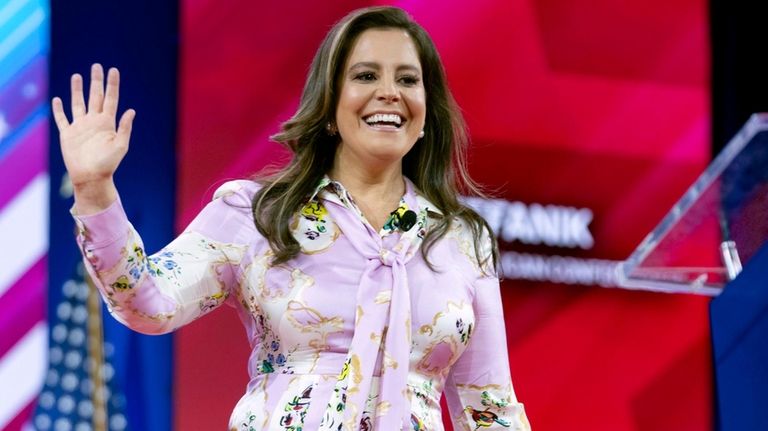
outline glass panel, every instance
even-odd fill
[[[671,292],[683,292],[716,295],[740,269],[740,264],[746,264],[768,238],[768,114],[754,114],[657,226],[641,243],[628,259],[617,268],[620,287]],[[733,264],[730,277],[725,262]]]

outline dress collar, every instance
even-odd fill
[[[339,181],[332,180],[326,173],[318,183],[308,200],[315,201],[322,199],[332,201],[347,207],[358,209],[351,195]],[[442,211],[425,197],[409,178],[404,177],[406,188],[405,193],[401,199],[401,202],[405,202],[410,208],[417,212],[423,209],[427,211],[431,217],[438,216],[442,216]]]
[[[398,231],[400,218],[406,211],[411,210],[417,214],[417,223],[425,232],[430,224],[429,219],[441,218],[442,213],[437,207],[423,196],[410,179],[404,176],[405,186],[405,193],[401,198],[397,209],[390,214],[378,234],[383,237]],[[328,175],[324,175],[309,198],[309,202],[322,200],[335,203],[352,211],[365,223],[369,224],[365,217],[346,188],[338,181],[332,180]]]

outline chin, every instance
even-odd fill
[[[394,143],[390,142],[376,142],[371,144],[373,144],[371,152],[373,154],[378,158],[395,159],[402,159],[410,150],[414,146],[411,144],[402,142]]]

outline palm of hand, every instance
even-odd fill
[[[90,113],[85,116],[78,118],[60,132],[61,146],[65,164],[73,182],[83,182],[92,179],[107,177],[114,172],[125,154],[127,147],[120,148],[116,143],[117,134],[114,124],[114,117],[110,118],[109,114],[99,113]]]

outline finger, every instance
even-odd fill
[[[91,68],[91,76],[90,89],[88,103],[88,112],[102,112],[102,108],[104,95],[104,79],[102,66],[96,62]]]
[[[116,144],[127,149],[129,142],[132,129],[132,124],[135,117],[136,112],[132,109],[128,109],[121,117],[118,126],[116,139]]]
[[[108,72],[106,91],[103,108],[105,113],[111,114],[112,116],[116,116],[119,96],[119,82],[120,78],[118,69],[114,68],[110,68]]]
[[[73,118],[73,121],[86,113],[83,91],[83,81],[82,76],[76,73],[71,76],[71,106]]]
[[[52,112],[54,119],[59,131],[60,132],[70,124],[64,112],[62,100],[58,97],[54,97],[52,101]]]

